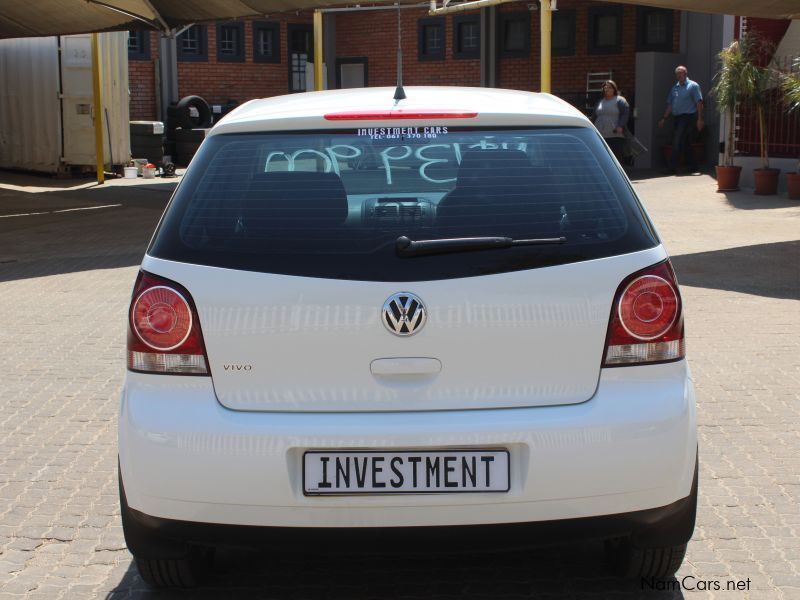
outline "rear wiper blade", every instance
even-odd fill
[[[515,239],[508,237],[478,237],[450,238],[423,240],[412,240],[405,235],[397,238],[394,246],[399,257],[412,257],[443,253],[484,250],[503,249],[519,246],[548,245],[562,244],[566,242],[566,237],[523,239]]]

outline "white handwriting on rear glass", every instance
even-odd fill
[[[459,143],[437,143],[420,146],[415,149],[408,145],[390,146],[381,150],[379,154],[387,185],[393,185],[392,169],[412,157],[421,162],[416,169],[421,180],[437,184],[454,182],[457,178],[437,178],[427,171],[435,165],[444,172],[448,167],[454,168],[461,163],[463,151],[474,149],[486,150],[503,149],[516,149],[524,152],[527,148],[527,142],[500,142],[484,139],[466,146]],[[362,149],[351,145],[337,144],[320,150],[311,148],[299,149],[293,152],[273,151],[266,156],[264,172],[285,171],[293,172],[297,170],[297,160],[303,158],[310,158],[320,163],[321,170],[327,173],[333,172],[340,176],[342,163],[361,157],[364,153]],[[398,139],[407,139],[413,137],[415,133],[392,133],[396,131],[405,131],[423,129],[442,129],[447,133],[447,127],[411,128],[372,128],[359,129],[359,135],[375,135],[386,136],[379,139],[388,139],[395,134]],[[429,134],[423,133],[419,136],[425,136]],[[373,134],[364,132],[374,132],[380,132]]]

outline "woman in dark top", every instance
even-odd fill
[[[608,79],[603,85],[603,96],[598,103],[595,110],[595,126],[606,141],[617,159],[622,163],[625,138],[625,134],[630,112],[629,104],[618,92],[618,88],[614,81]]]

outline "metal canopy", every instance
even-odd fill
[[[43,36],[150,27],[164,30],[192,23],[263,15],[343,4],[342,0],[1,0],[0,5],[0,38]]]
[[[0,38],[27,37],[150,27],[160,29],[168,29],[191,23],[272,14],[280,12],[346,5],[340,0],[1,0],[0,5]],[[795,0],[665,0],[615,0],[619,3],[645,5],[690,11],[772,18],[800,18],[800,1]],[[393,0],[377,0],[370,4],[385,4]],[[404,4],[419,0],[399,0]]]

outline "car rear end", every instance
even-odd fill
[[[696,455],[694,397],[685,357],[682,302],[668,257],[630,185],[590,123],[552,97],[516,92],[448,90],[446,106],[436,89],[409,88],[407,103],[394,107],[386,90],[301,96],[293,110],[281,103],[246,106],[213,131],[198,153],[164,215],[145,258],[132,297],[128,338],[128,367],[120,415],[120,450],[123,517],[129,546],[146,570],[163,561],[185,561],[196,543],[232,543],[239,539],[301,539],[324,531],[335,539],[386,529],[421,535],[467,526],[467,540],[496,527],[523,533],[522,542],[544,539],[530,528],[543,525],[556,536],[625,539],[625,560],[642,548],[657,548],[667,571],[693,529]]]

